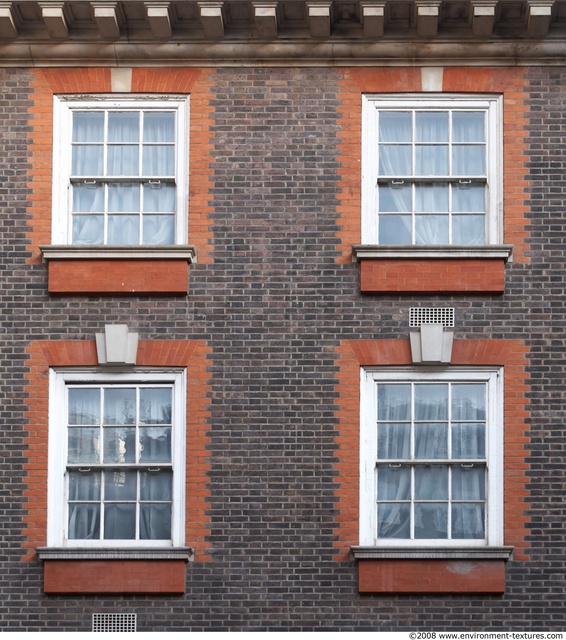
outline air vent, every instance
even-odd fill
[[[104,613],[94,613],[92,617],[92,632],[136,632],[137,623],[136,618],[136,614]]]
[[[409,327],[417,327],[430,324],[439,325],[446,327],[454,327],[454,308],[414,307],[409,309]]]

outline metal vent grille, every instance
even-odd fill
[[[440,325],[446,327],[454,327],[454,308],[415,307],[411,307],[409,313],[409,327],[417,327],[430,324]]]
[[[136,614],[127,614],[97,613],[92,614],[92,632],[136,632],[137,623]]]

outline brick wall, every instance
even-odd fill
[[[173,70],[136,70],[131,79],[134,91],[191,91],[191,179],[189,241],[197,246],[198,262],[190,267],[189,295],[178,297],[48,296],[46,268],[36,247],[50,242],[51,116],[53,92],[110,91],[112,74],[105,70],[1,70],[0,153],[9,160],[0,178],[0,227],[3,233],[0,361],[3,428],[0,448],[2,537],[2,629],[89,631],[92,612],[136,612],[139,631],[184,630],[316,630],[545,629],[563,629],[563,414],[564,239],[562,160],[566,71],[557,69],[446,70],[443,90],[505,93],[505,241],[515,244],[514,262],[505,266],[505,293],[425,297],[421,294],[360,295],[359,265],[351,262],[351,245],[359,241],[359,118],[363,91],[420,91],[419,69],[244,69],[190,70],[180,76]],[[357,396],[360,384],[348,372],[357,363],[347,345],[356,340],[406,343],[409,307],[421,305],[455,306],[457,339],[472,347],[483,341],[509,341],[522,345],[512,393],[515,400],[506,409],[520,425],[509,442],[516,492],[507,509],[517,527],[509,534],[521,553],[506,565],[505,595],[412,596],[358,595],[358,572],[343,541],[357,541]],[[31,365],[39,341],[89,343],[105,323],[125,323],[145,341],[199,341],[207,350],[194,383],[207,404],[199,408],[198,456],[207,485],[194,518],[197,557],[187,568],[186,595],[149,598],[126,595],[111,598],[50,596],[43,594],[43,568],[31,555],[45,520],[45,462],[32,463],[46,453],[40,430],[46,427],[45,390],[38,384],[48,367]],[[347,402],[338,402],[345,387],[349,386]]]

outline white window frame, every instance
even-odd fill
[[[393,94],[371,95],[362,96],[362,244],[378,245],[379,210],[378,205],[378,186],[379,172],[377,146],[378,134],[378,115],[380,110],[438,110],[461,109],[486,111],[487,116],[487,153],[486,164],[487,202],[485,240],[486,245],[500,244],[503,239],[502,185],[503,181],[503,161],[502,96],[484,95],[419,94]],[[401,246],[420,247],[428,245],[399,245]],[[426,182],[426,177],[419,181]],[[470,248],[475,245],[465,245]]]
[[[494,547],[502,545],[504,536],[503,521],[503,452],[503,369],[486,367],[414,368],[372,367],[361,369],[360,488],[360,545],[367,547],[405,547],[409,549],[417,547]],[[376,427],[377,411],[376,383],[384,382],[485,382],[487,386],[486,464],[488,472],[486,491],[486,539],[466,539],[410,540],[377,538],[377,431]]]
[[[161,368],[127,373],[109,373],[93,370],[49,369],[49,429],[48,452],[48,514],[47,547],[94,548],[184,547],[185,538],[185,518],[186,402],[186,370],[167,370]],[[172,414],[173,418],[172,441],[173,495],[172,504],[171,540],[69,540],[67,534],[68,524],[67,491],[67,399],[66,386],[77,383],[134,385],[149,384],[173,384]]]
[[[72,245],[71,166],[72,111],[145,110],[167,110],[176,112],[175,165],[176,202],[175,207],[175,245],[183,245],[187,243],[188,222],[189,101],[189,96],[148,95],[124,94],[86,96],[82,95],[54,96],[53,147],[52,229],[52,244],[57,245]],[[100,244],[95,246],[103,248],[112,245]],[[129,245],[133,248],[148,245]]]

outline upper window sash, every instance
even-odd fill
[[[386,547],[448,547],[497,546],[503,543],[503,373],[501,369],[487,368],[462,369],[453,367],[447,370],[430,369],[426,372],[420,372],[413,368],[369,368],[361,370],[361,401],[360,458],[360,545]],[[377,383],[402,383],[421,382],[476,383],[481,382],[486,384],[486,448],[485,457],[482,461],[487,470],[486,493],[486,539],[421,539],[377,538],[377,465],[382,463],[389,464],[389,460],[378,460],[377,419]],[[413,466],[422,462],[412,458],[406,462]]]
[[[501,98],[492,96],[410,95],[367,95],[363,97],[362,114],[362,244],[428,245],[497,244],[502,240],[501,196],[502,166]]]
[[[53,244],[116,245],[185,244],[187,240],[188,192],[188,97],[114,95],[87,100],[82,96],[58,96],[54,98]]]

